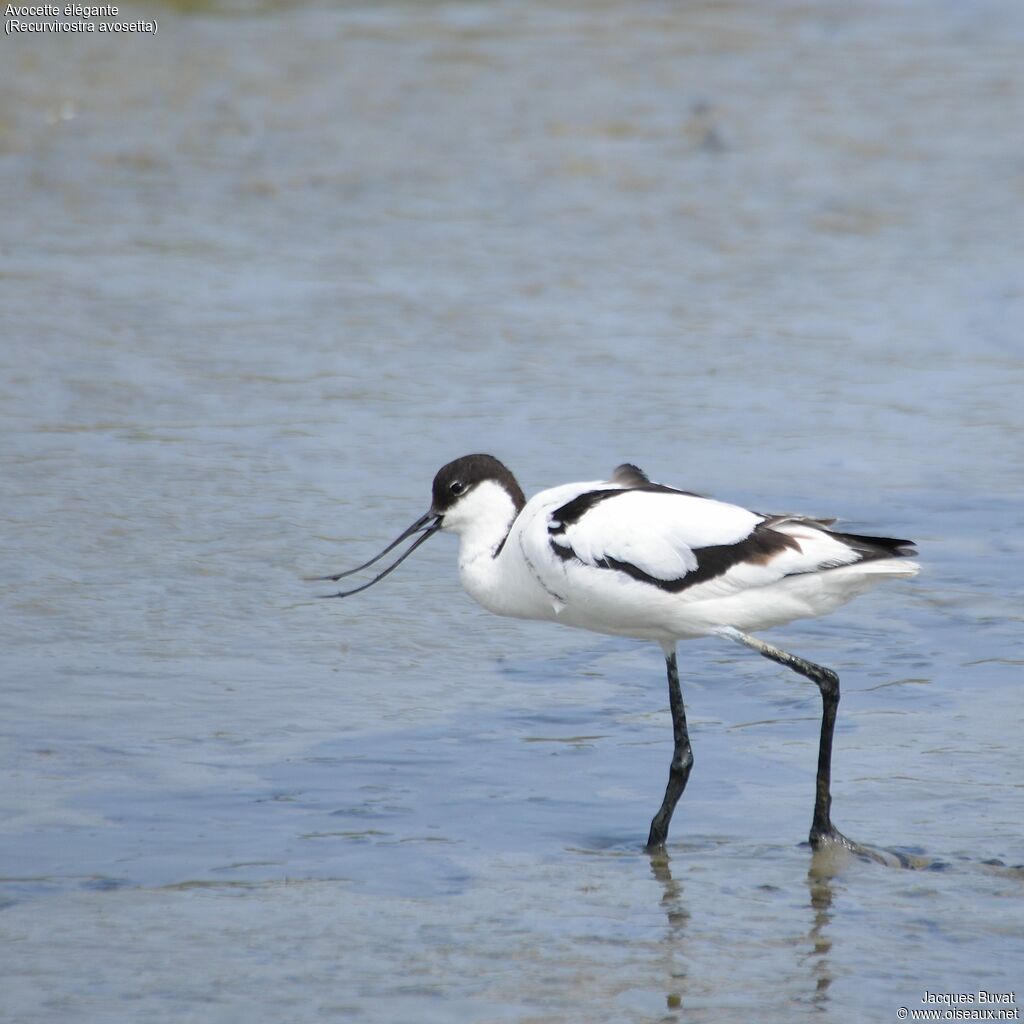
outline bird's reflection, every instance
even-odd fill
[[[686,928],[690,915],[683,898],[682,885],[673,878],[668,852],[662,849],[649,855],[652,874],[662,888],[661,906],[666,913],[668,928],[664,941],[668,990],[666,994],[666,1005],[669,1010],[681,1009],[687,974],[685,960],[685,948]]]
[[[804,881],[807,891],[803,928],[798,923],[791,938],[782,945],[772,944],[772,951],[791,948],[793,970],[781,972],[794,983],[789,998],[799,1005],[811,1005],[819,1013],[830,1010],[830,990],[837,975],[833,954],[833,928],[837,913],[835,902],[852,870],[881,868],[903,871],[946,871],[951,863],[918,850],[897,849],[847,843],[826,845],[811,851]],[[723,934],[736,924],[719,920],[722,914],[729,914],[728,906],[710,907],[708,911],[719,923],[709,937],[706,915],[693,899],[687,899],[683,882],[673,876],[671,856],[664,849],[649,855],[650,870],[661,891],[660,905],[666,916],[667,926],[662,942],[663,982],[668,1014],[663,1020],[676,1022],[683,1019],[673,1011],[682,1011],[689,1000],[704,1004],[717,989],[714,976],[708,976],[707,962],[726,939]],[[997,859],[982,861],[965,859],[965,863],[989,872],[1017,879],[1024,877],[1024,865],[1009,866]],[[699,849],[693,846],[681,853],[677,866],[680,872],[699,868],[702,855],[729,855],[728,849]],[[695,890],[696,897],[715,894],[704,885]],[[753,850],[741,851],[744,863],[755,856]],[[787,868],[788,878],[797,877],[791,868],[798,868],[795,860]],[[765,885],[759,888],[773,890],[778,887]],[[709,951],[709,938],[714,942],[714,949]],[[810,844],[804,844],[800,857]]]
[[[841,867],[841,861],[846,859],[845,852],[826,848],[813,851],[806,878],[809,896],[810,922],[808,937],[809,955],[808,962],[814,986],[810,1001],[819,1010],[825,1010],[829,1000],[828,992],[834,978],[831,958],[832,940],[829,934],[829,927],[833,918],[834,880]]]
[[[833,942],[829,932],[833,917],[833,906],[836,890],[836,880],[851,856],[848,850],[828,848],[813,852],[806,876],[808,895],[806,940],[797,944],[798,961],[807,971],[807,1000],[819,1011],[826,1010],[829,1002],[829,991],[835,976],[831,955]],[[663,850],[649,856],[652,875],[661,887],[661,906],[665,913],[668,925],[664,939],[666,986],[666,1005],[669,1010],[679,1010],[684,1006],[688,985],[687,946],[694,938],[689,931],[691,913],[687,905],[682,883],[673,876],[670,855]]]
[[[652,873],[663,889],[661,902],[667,916],[669,927],[669,938],[675,938],[681,935],[689,916],[689,912],[683,903],[681,884],[673,878],[670,867],[670,858],[666,852],[661,851],[650,856]]]

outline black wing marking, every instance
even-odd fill
[[[645,474],[634,465],[624,464],[617,468],[613,476],[613,482],[623,483],[621,487],[601,488],[583,493],[552,512],[549,517],[549,533],[559,532],[565,527],[577,523],[589,511],[602,502],[628,491],[638,491],[652,493],[669,493],[695,497],[704,497],[694,492],[686,491],[649,481]]]
[[[800,553],[804,551],[798,539],[780,527],[793,524],[829,537],[843,545],[853,557],[826,561],[813,560],[785,575],[798,575],[865,561],[917,554],[910,540],[843,533],[828,528],[835,521],[790,515],[763,517],[744,538],[731,543],[690,548],[697,565],[676,578],[666,579],[655,576],[633,563],[608,555],[590,560],[580,559],[566,536],[567,528],[576,524],[594,507],[618,495],[634,491],[690,494],[649,482],[626,488],[599,489],[581,494],[551,513],[548,528],[549,542],[552,550],[561,561],[573,561],[623,573],[635,580],[649,584],[671,593],[677,593],[725,574],[735,566],[743,563],[766,565],[776,556],[788,549]],[[635,466],[622,466],[615,472],[623,481],[644,475]]]
[[[765,564],[775,555],[786,549],[801,550],[799,542],[791,537],[761,525],[739,543],[710,546],[692,549],[697,561],[696,568],[675,579],[659,579],[633,564],[610,557],[599,558],[593,563],[596,567],[622,572],[634,579],[657,587],[670,593],[679,593],[691,587],[722,575],[734,566],[742,562]],[[571,547],[560,543],[558,536],[551,536],[550,543],[552,550],[563,561],[577,560],[583,564]]]

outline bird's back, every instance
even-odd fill
[[[919,568],[903,556],[911,552],[908,541],[835,532],[828,521],[796,516],[765,516],[731,504],[653,484],[640,474],[625,485],[617,481],[570,484],[539,493],[523,509],[510,535],[543,596],[541,617],[600,632],[662,640],[704,635],[724,625],[746,630],[766,628],[799,618],[827,613],[886,577],[915,575]]]

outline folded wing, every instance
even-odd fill
[[[550,550],[565,567],[573,563],[613,572],[676,594],[700,585],[701,599],[774,583],[785,576],[820,571],[871,559],[891,558],[911,552],[906,541],[837,533],[829,530],[827,521],[794,516],[764,516],[740,507],[635,479],[614,486],[585,491],[547,513],[547,540]]]

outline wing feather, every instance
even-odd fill
[[[696,549],[740,543],[750,536],[764,517],[737,506],[678,492],[631,489],[590,492],[551,512],[548,518],[548,530],[552,545],[585,564],[605,568],[612,562],[635,567],[641,574],[663,582],[679,580],[698,568]]]
[[[620,466],[610,482],[567,485],[540,493],[523,512],[518,542],[533,574],[552,596],[564,590],[566,569],[570,562],[615,573],[621,581],[637,580],[692,601],[711,599],[770,585],[788,576],[818,572],[873,559],[890,559],[911,553],[908,541],[839,533],[829,528],[834,521],[794,515],[762,515],[738,506],[652,483],[635,466]]]

